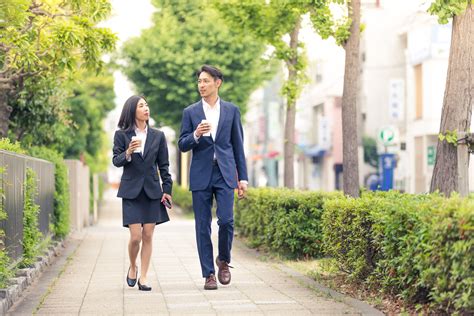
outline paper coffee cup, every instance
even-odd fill
[[[140,137],[136,136],[132,136],[131,140],[134,141],[134,140],[138,140],[140,141],[140,145],[141,145],[142,139]],[[134,153],[141,153],[141,147],[136,149],[135,148]]]
[[[209,124],[210,126],[210,122],[208,120],[204,119],[201,121],[201,124]],[[201,136],[209,136],[210,138],[211,134],[210,132],[206,133],[205,133]]]

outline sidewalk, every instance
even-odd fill
[[[188,220],[173,215],[170,222],[157,226],[154,237],[154,248],[148,278],[153,289],[151,292],[138,291],[137,287],[129,288],[125,283],[125,277],[128,267],[128,256],[127,252],[128,230],[121,227],[121,200],[114,198],[109,198],[102,209],[98,225],[72,235],[62,255],[25,294],[22,300],[9,309],[9,315],[30,315],[35,312],[39,315],[130,315],[134,314],[185,315],[194,314],[217,315],[237,314],[242,315],[344,315],[378,314],[376,310],[361,302],[319,289],[311,289],[311,283],[293,271],[276,264],[259,260],[254,251],[247,248],[237,240],[234,244],[232,266],[232,283],[227,286],[220,286],[217,291],[203,291],[204,280],[201,275],[195,240],[193,220]],[[217,226],[214,220],[213,235],[217,233]],[[217,244],[214,236],[214,250]]]

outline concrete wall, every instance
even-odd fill
[[[70,160],[65,160],[69,173],[70,195],[70,222],[71,230],[81,231],[85,227],[90,225],[92,221],[89,214],[90,204],[89,200],[90,196],[89,167],[76,160]]]

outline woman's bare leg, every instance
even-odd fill
[[[136,262],[138,254],[140,250],[140,244],[142,236],[142,229],[141,224],[130,224],[129,226],[130,234],[130,238],[128,246],[129,257],[130,261],[130,269],[129,278],[135,279],[137,272],[137,264]]]
[[[142,241],[141,258],[140,284],[146,284],[147,278],[147,274],[151,257],[152,251],[152,243],[153,235],[155,227],[155,223],[148,223],[143,225],[143,228],[141,237]]]

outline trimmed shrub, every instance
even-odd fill
[[[474,255],[474,201],[454,196],[448,199],[437,195],[412,195],[395,192],[380,192],[372,193],[366,192],[358,199],[346,197],[334,200],[327,200],[324,206],[323,227],[325,248],[328,255],[335,258],[341,269],[347,272],[352,279],[370,284],[387,292],[398,295],[409,302],[418,303],[431,303],[434,308],[449,313],[454,312],[469,313],[474,311],[474,264],[472,259]]]
[[[65,237],[69,231],[69,198],[70,200],[69,191],[68,171],[62,155],[54,150],[44,147],[33,147],[29,149],[29,154],[35,157],[47,160],[53,162],[55,166],[55,192],[54,196],[53,231],[55,236],[61,238]]]
[[[185,213],[193,213],[192,202],[192,194],[188,189],[184,188],[179,185],[175,185],[174,187],[173,185],[173,190],[172,194],[173,204],[175,204],[181,208]]]
[[[7,138],[1,138],[0,141],[0,149],[17,153],[22,154],[26,154],[26,151],[22,148],[20,143],[19,142],[15,142],[13,143]]]
[[[435,313],[474,314],[474,200],[453,195],[450,199],[435,194],[427,195],[414,195],[395,192],[364,192],[360,198],[346,197],[339,193],[328,193],[297,191],[284,189],[260,188],[249,190],[247,199],[236,200],[235,219],[237,230],[250,241],[251,246],[262,247],[289,258],[318,257],[325,254],[333,258],[341,270],[346,272],[353,281],[365,283],[373,287],[398,296],[411,303],[429,303]]]
[[[322,237],[321,219],[324,201],[341,195],[337,193],[327,193],[303,191],[297,191],[286,189],[264,188],[260,189],[250,189],[246,199],[236,201],[235,214],[236,228],[243,235],[247,237],[253,246],[263,246],[284,256],[292,258],[313,257],[320,257],[322,253]]]

